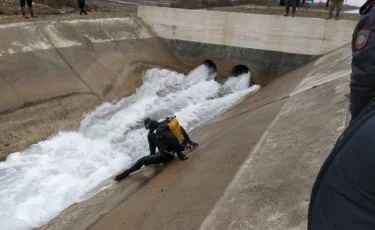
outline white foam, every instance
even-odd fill
[[[209,75],[209,69],[205,66],[200,66],[187,76],[166,70],[154,69],[149,70],[144,77],[144,83],[135,94],[115,104],[105,103],[89,114],[82,121],[79,130],[72,132],[61,132],[47,140],[37,143],[24,151],[11,154],[6,161],[0,163],[0,209],[1,229],[7,230],[14,229],[20,230],[38,227],[44,224],[60,213],[64,209],[76,202],[79,202],[112,185],[112,183],[102,183],[111,179],[115,174],[129,166],[137,159],[148,154],[147,134],[142,124],[143,119],[148,116],[159,119],[171,114],[176,114],[181,124],[188,130],[226,110],[250,93],[258,90],[259,86],[249,87],[250,77],[248,73],[236,78],[230,78],[223,86],[213,80],[215,75]]]

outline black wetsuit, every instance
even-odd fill
[[[116,176],[117,181],[121,180],[127,177],[131,173],[139,169],[143,166],[146,166],[152,164],[166,163],[174,159],[174,153],[176,153],[180,160],[184,160],[188,158],[182,153],[185,147],[180,145],[177,138],[173,135],[169,129],[167,122],[157,123],[159,125],[153,124],[157,127],[155,133],[152,131],[155,129],[151,129],[148,135],[148,139],[150,151],[150,155],[141,158],[130,168],[126,170],[122,173]],[[184,130],[183,132],[185,137],[189,143],[192,143]],[[160,151],[156,154],[156,148]]]

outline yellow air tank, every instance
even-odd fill
[[[169,128],[174,136],[176,136],[176,138],[177,138],[180,145],[183,143],[184,137],[182,133],[181,128],[177,119],[175,118],[174,118],[170,120],[168,124]]]

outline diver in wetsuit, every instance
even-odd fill
[[[146,166],[152,164],[166,163],[174,159],[174,154],[175,152],[180,160],[184,160],[189,159],[181,152],[189,146],[195,147],[199,144],[192,142],[184,129],[180,126],[182,132],[184,137],[183,144],[180,144],[178,139],[171,131],[169,125],[168,127],[169,122],[168,117],[165,121],[159,122],[149,118],[144,119],[145,128],[149,130],[148,136],[148,140],[150,152],[151,155],[140,158],[133,166],[116,176],[114,180],[116,181],[120,181],[127,177],[133,172],[140,169],[144,165]],[[157,147],[160,152],[156,153],[156,147]]]

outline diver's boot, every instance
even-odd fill
[[[116,181],[120,181],[124,179],[130,175],[130,170],[128,169],[123,172],[117,175],[114,179]]]

